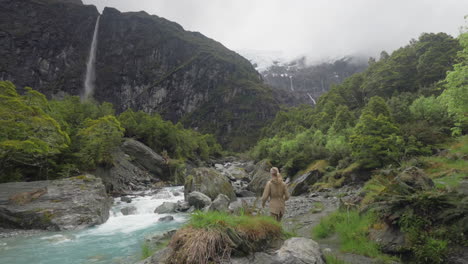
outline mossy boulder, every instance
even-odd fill
[[[236,197],[234,190],[228,179],[224,176],[214,169],[210,168],[194,168],[186,178],[184,188],[185,186],[184,193],[186,198],[189,193],[196,191],[200,192],[206,195],[213,200],[220,194],[226,195],[230,200],[234,200]]]
[[[249,184],[247,188],[250,192],[251,191],[257,195],[261,195],[266,184],[269,181],[271,177],[269,170],[271,169],[272,165],[269,161],[265,159],[257,163],[253,172],[252,173],[252,180]]]

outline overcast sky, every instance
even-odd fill
[[[416,38],[423,32],[445,32],[457,37],[461,26],[465,24],[463,16],[468,15],[468,0],[83,0],[84,4],[95,4],[101,12],[104,6],[114,7],[122,11],[143,11],[163,17],[181,24],[185,29],[199,32],[222,43],[230,49],[241,50],[279,51],[288,56],[306,55],[313,60],[352,54],[376,55],[382,50],[391,51],[408,43],[411,38]]]

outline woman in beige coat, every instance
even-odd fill
[[[285,211],[285,201],[289,199],[289,195],[286,184],[284,183],[281,175],[279,172],[278,168],[274,167],[270,170],[271,175],[271,179],[266,185],[262,197],[262,205],[263,209],[268,198],[270,200],[269,204],[271,216],[275,218],[277,221],[281,221]]]

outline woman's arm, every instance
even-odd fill
[[[286,184],[282,185],[284,186],[284,200],[287,201],[290,197],[287,186]]]
[[[265,207],[265,204],[268,199],[270,195],[270,181],[266,184],[262,197],[262,207]]]

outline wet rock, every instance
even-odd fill
[[[161,179],[167,178],[166,169],[167,171],[167,166],[165,161],[162,156],[156,153],[150,148],[144,144],[140,142],[133,139],[126,139],[122,145],[122,150],[132,158],[132,162],[137,165],[151,173],[153,175]]]
[[[176,211],[177,207],[177,203],[169,202],[164,202],[163,204],[157,207],[154,211],[154,213],[162,214],[173,213]]]
[[[179,201],[177,202],[176,211],[181,212],[185,212],[190,209],[190,206],[188,202],[184,201]]]
[[[310,239],[295,237],[296,238],[291,238],[285,241],[283,245],[280,249],[273,253],[259,252],[247,257],[239,258],[233,258],[231,262],[233,264],[325,264],[318,243]]]
[[[228,211],[228,207],[230,202],[230,199],[225,195],[221,194],[220,193],[214,201],[213,201],[209,207],[209,210],[212,211],[218,211],[223,212]]]
[[[188,194],[187,199],[189,205],[193,206],[197,209],[201,209],[206,207],[210,205],[211,203],[211,198],[206,195],[202,193],[196,191]]]
[[[124,215],[131,215],[136,213],[137,212],[137,208],[133,206],[128,206],[130,207],[125,207],[121,209],[121,213]]]
[[[247,190],[241,190],[240,192],[236,192],[236,195],[239,197],[255,197],[255,193],[252,192]]]
[[[186,198],[189,193],[196,191],[203,193],[211,199],[215,199],[218,194],[223,194],[227,196],[230,200],[234,200],[236,197],[232,186],[227,178],[214,169],[210,168],[194,168],[187,177],[185,183],[184,188],[184,193]]]
[[[151,235],[145,238],[145,241],[152,244],[157,246],[158,245],[162,244],[165,241],[170,240],[177,230],[173,229],[175,230],[172,230],[165,232],[162,234],[159,233]]]
[[[158,219],[159,222],[169,222],[174,220],[174,217],[169,215],[170,216],[165,216]]]
[[[261,195],[265,186],[270,179],[271,178],[270,171],[271,167],[272,167],[271,163],[267,160],[262,160],[255,165],[255,168],[253,172],[252,180],[249,184],[247,188],[247,190],[251,191],[257,195]]]
[[[294,179],[293,180],[289,185],[288,190],[291,196],[297,196],[302,194],[307,193],[310,186],[315,183],[322,178],[324,174],[319,170],[312,170]]]
[[[112,202],[107,195],[101,179],[90,175],[83,175],[76,177],[51,181],[23,182],[19,182],[0,184],[0,227],[6,228],[29,229],[41,229],[58,231],[61,230],[75,230],[104,223],[109,218],[109,212]],[[39,187],[47,191],[43,194],[27,203],[18,204],[8,199],[21,193],[35,193]]]
[[[106,187],[107,192],[116,195],[120,195],[124,193],[130,193],[128,192],[143,190],[154,181],[159,180],[154,175],[150,174],[147,170],[143,169],[136,164],[134,164],[132,158],[128,155],[124,153],[121,149],[117,149],[112,155],[113,163],[112,161],[112,166],[100,166],[92,173],[94,174],[102,179]]]
[[[132,199],[131,198],[127,196],[123,196],[122,198],[121,196],[121,201],[127,203],[131,203],[132,201]]]

